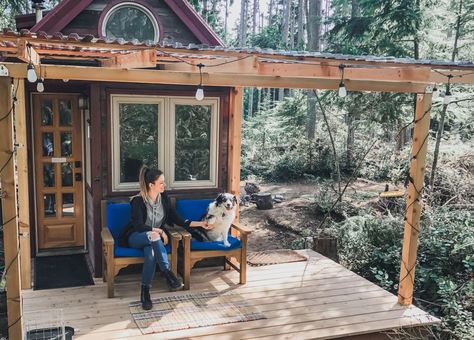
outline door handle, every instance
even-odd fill
[[[75,173],[75,180],[79,182],[82,181],[82,174],[80,173]]]

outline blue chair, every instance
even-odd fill
[[[225,257],[226,265],[227,270],[229,265],[240,273],[240,284],[246,284],[246,263],[247,239],[251,231],[235,223],[231,227],[231,235],[229,235],[230,247],[225,247],[222,241],[218,242],[201,242],[191,238],[191,234],[183,229],[179,229],[182,237],[183,253],[183,281],[185,290],[190,289],[190,271],[197,262],[205,258],[220,257]],[[207,199],[176,199],[175,204],[176,211],[182,218],[198,222],[205,213],[208,206],[213,200]]]
[[[121,269],[133,264],[143,263],[143,251],[137,249],[119,246],[119,237],[124,229],[129,223],[131,219],[131,207],[130,203],[115,203],[103,200],[102,203],[102,229],[101,234],[103,246],[103,263],[103,278],[107,283],[107,296],[110,298],[114,297],[114,279]],[[168,257],[172,271],[177,275],[178,251],[178,247],[181,236],[178,232],[165,229],[169,237],[169,242],[166,246]]]

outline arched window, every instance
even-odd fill
[[[107,13],[104,19],[102,27],[102,36],[113,39],[122,38],[128,41],[135,39],[142,42],[145,41],[149,41],[158,42],[160,34],[158,24],[152,13],[146,8],[140,4],[129,2],[123,2],[111,8]]]

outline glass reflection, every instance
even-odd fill
[[[41,125],[44,126],[49,126],[53,125],[53,118],[52,101],[50,100],[43,100],[45,101],[41,101]]]
[[[56,198],[55,194],[45,194],[44,197],[44,215],[45,217],[49,217],[56,216]]]
[[[72,104],[71,100],[60,100],[59,103],[59,109],[60,117],[59,115],[60,122],[60,126],[72,126]]]
[[[49,163],[45,164],[43,164],[43,175],[44,187],[54,187],[55,185],[55,164]]]
[[[54,137],[53,133],[43,133],[42,135],[42,139],[43,147],[42,145],[43,151],[43,156],[53,156],[54,154]]]
[[[72,145],[73,147],[72,140],[72,133],[68,132],[62,132],[61,135],[61,156],[63,156],[68,157],[72,155]]]
[[[63,187],[71,187],[73,184],[73,168],[72,163],[62,163],[61,166],[61,182]]]
[[[62,215],[65,216],[74,216],[74,197],[73,193],[63,193],[62,198]]]

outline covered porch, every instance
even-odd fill
[[[186,291],[170,293],[162,280],[156,280],[152,289],[152,297],[190,294],[194,292],[218,292],[222,294],[236,294],[264,315],[266,319],[195,328],[143,335],[130,315],[129,303],[137,299],[137,286],[138,274],[120,275],[116,280],[116,298],[108,299],[105,294],[106,284],[97,278],[94,286],[37,291],[23,290],[23,301],[26,324],[44,322],[46,327],[52,314],[34,313],[38,311],[63,309],[65,325],[75,328],[75,339],[166,339],[189,338],[244,339],[256,338],[263,339],[277,338],[318,339],[339,338],[350,339],[354,336],[365,334],[364,339],[385,339],[384,335],[378,333],[395,329],[421,327],[440,322],[438,320],[412,305],[402,306],[398,304],[397,297],[327,258],[311,250],[299,250],[300,254],[309,257],[307,261],[248,268],[248,281],[246,285],[239,285],[238,273],[234,271],[224,271],[219,267],[193,269],[191,291]]]

